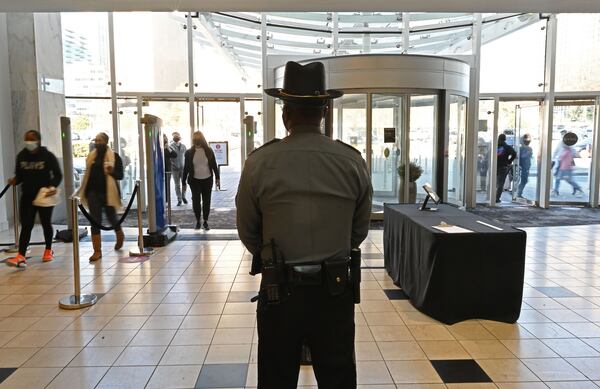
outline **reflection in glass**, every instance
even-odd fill
[[[121,183],[121,191],[122,199],[129,199],[135,185],[135,181],[140,178],[139,134],[137,108],[137,99],[118,99],[119,112],[123,112],[119,116],[119,126],[120,140],[119,144],[120,148],[119,153],[122,159],[124,168],[124,177]]]
[[[589,181],[592,157],[594,122],[594,107],[593,102],[586,101],[576,102],[557,102],[555,103],[552,139],[552,167],[553,185],[550,197],[551,201],[564,202],[589,202]],[[562,140],[565,133],[574,133],[577,138],[576,144],[569,146]]]
[[[459,205],[463,205],[464,199],[464,178],[465,174],[464,170],[465,154],[466,119],[467,99],[462,96],[451,95],[449,103],[450,110],[449,115],[448,155],[447,168],[447,201]]]
[[[440,189],[436,187],[434,157],[436,154],[435,145],[436,113],[437,99],[437,95],[416,95],[410,97],[410,120],[409,129],[410,145],[409,149],[410,161],[419,166],[423,172],[415,181],[416,187],[416,200],[420,201],[425,198],[426,194],[422,187],[426,183],[430,183],[436,192]]]

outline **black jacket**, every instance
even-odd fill
[[[195,153],[195,147],[192,147],[185,152],[184,166],[182,176],[182,183],[184,184],[190,181],[194,176],[194,170],[193,161]],[[219,170],[216,163],[216,159],[214,153],[210,147],[208,150],[205,150],[208,160],[210,170],[211,170],[218,181],[220,179]]]
[[[167,146],[163,148],[164,156],[164,172],[171,172],[172,163],[171,160],[177,157],[177,153],[168,146]]]
[[[498,168],[503,168],[511,165],[516,158],[517,154],[513,147],[509,145],[505,142],[498,144],[497,155],[497,164]]]
[[[15,172],[17,184],[22,184],[22,190],[23,196],[35,197],[41,188],[51,186],[58,187],[62,180],[62,174],[56,156],[44,147],[40,147],[38,151],[33,153],[25,149],[19,152],[16,158],[16,163]]]

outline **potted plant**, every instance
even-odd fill
[[[408,203],[415,203],[417,194],[416,181],[422,176],[423,170],[421,166],[416,162],[409,162],[409,194]],[[400,179],[399,181],[398,196],[399,202],[403,202],[401,200],[403,196],[404,190],[404,178],[406,169],[405,168],[405,164],[400,164],[397,170],[398,175]]]

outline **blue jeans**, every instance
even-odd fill
[[[555,178],[554,191],[558,193],[560,185],[560,180],[564,180],[572,186],[574,191],[579,190],[581,191],[581,187],[573,180],[572,175],[572,170],[568,169],[569,170],[559,170],[558,173]]]

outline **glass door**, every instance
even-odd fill
[[[517,157],[509,168],[508,173],[503,181],[497,180],[495,190],[501,187],[500,203],[507,203],[516,202],[533,205],[539,203],[539,165],[541,154],[541,144],[542,128],[541,105],[539,101],[501,101],[499,105],[498,128],[499,135],[503,134],[506,138],[506,143],[515,150]]]
[[[403,133],[404,102],[406,97],[373,94],[372,99],[372,132],[371,175],[374,194],[373,202],[379,206],[386,202],[390,203],[403,202],[401,196],[402,192],[399,188],[399,167],[401,155],[401,145]]]
[[[579,101],[555,101],[552,140],[552,165],[553,185],[550,198],[551,202],[562,203],[590,203],[590,174],[592,159],[595,113],[594,101],[581,100]]]
[[[491,162],[491,158],[496,156],[491,152],[494,127],[494,100],[486,99],[479,100],[479,110],[477,138],[477,176],[476,183],[477,203],[489,203],[491,197],[489,184],[491,175],[490,170]]]

